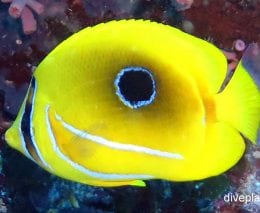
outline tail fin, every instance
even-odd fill
[[[260,76],[260,67],[256,65],[250,67],[255,71],[249,70],[248,66],[245,66],[246,62],[251,61],[260,61],[260,50],[258,53],[256,48],[254,54],[248,54],[248,51],[254,51],[249,48],[238,65],[230,81],[222,92],[216,95],[216,115],[218,120],[228,123],[242,133],[243,135],[254,143],[258,142],[257,141],[257,137],[260,121],[260,94],[259,85],[256,85],[254,82],[252,73],[258,73]],[[258,58],[257,60],[252,60],[252,56]]]

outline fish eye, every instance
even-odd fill
[[[116,88],[116,93],[121,101],[127,106],[133,109],[135,109],[146,106],[150,104],[154,101],[156,94],[156,86],[155,82],[154,77],[150,71],[148,69],[141,67],[133,66],[135,67],[128,67],[124,68],[118,73],[114,82],[114,84]]]

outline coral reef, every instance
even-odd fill
[[[2,0],[0,7],[0,123],[0,132],[1,136],[15,118],[25,94],[34,69],[45,56],[60,42],[75,32],[82,28],[113,19],[132,18],[140,18],[149,19],[175,26],[192,34],[210,41],[225,51],[230,63],[230,70],[234,68],[248,45],[253,42],[260,42],[260,2],[255,0],[250,1],[240,0],[221,0],[217,1],[209,0],[180,1],[174,0],[128,0],[124,1],[116,0],[90,0],[86,1],[78,0],[57,1],[53,0],[40,1],[28,0]],[[201,181],[182,183],[173,183],[158,180],[148,181],[146,188],[130,187],[110,188],[94,187],[73,183],[48,174],[33,163],[7,146],[2,138],[0,145],[0,153],[2,158],[0,166],[0,212],[99,212],[219,212],[256,212],[260,209],[259,202],[226,202],[223,197],[229,193],[244,195],[253,194],[260,195],[260,148],[249,143],[247,151],[243,159],[231,170],[220,176]],[[255,68],[260,66],[255,59]],[[248,66],[253,64],[249,61]]]
[[[254,146],[247,143],[248,147],[245,156],[241,161],[238,166],[233,169],[227,173],[227,178],[231,181],[231,185],[230,189],[223,194],[220,198],[215,200],[215,206],[216,212],[258,212],[260,208],[260,175],[259,177],[260,171],[260,147]],[[241,196],[243,197],[248,196],[248,202],[242,200],[242,202],[237,199],[236,200],[236,196]],[[224,201],[223,198],[229,194],[229,200]],[[232,200],[230,199],[233,195]]]
[[[220,1],[208,0],[195,0],[191,8],[183,12],[184,18],[193,22],[195,30],[194,34],[199,37],[211,40],[214,43],[220,48],[227,49],[231,49],[233,46],[233,42],[237,39],[241,39],[248,44],[252,42],[260,42],[260,34],[258,33],[260,29],[260,18],[259,14],[260,8],[260,2],[256,0],[229,0],[225,1],[221,0]]]
[[[20,17],[22,21],[23,31],[26,34],[30,34],[36,31],[37,27],[37,24],[33,14],[32,10],[39,15],[43,13],[44,9],[44,5],[34,0],[2,0],[3,3],[10,3],[9,12],[10,16],[11,16],[14,18],[18,18]]]
[[[175,7],[177,11],[182,11],[188,9],[192,6],[193,2],[193,0],[172,0],[171,2]]]

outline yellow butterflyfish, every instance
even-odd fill
[[[245,148],[244,136],[255,144],[260,121],[260,94],[259,89],[241,62],[231,79],[223,91],[219,92],[227,73],[227,60],[220,50],[210,43],[183,32],[173,27],[149,21],[139,20],[121,20],[101,24],[83,29],[60,44],[40,63],[33,76],[28,92],[17,117],[12,126],[6,133],[5,137],[9,145],[18,150],[48,171],[61,177],[86,184],[101,186],[144,185],[143,180],[154,179],[163,179],[173,181],[185,181],[202,179],[220,174],[232,167],[243,155]]]

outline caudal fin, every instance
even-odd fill
[[[260,61],[260,52],[256,52],[260,49],[249,49],[243,57],[236,69],[234,74],[224,90],[220,93],[216,95],[216,115],[218,120],[228,123],[242,133],[243,135],[254,143],[256,143],[260,121],[260,93],[259,86],[254,81],[252,73],[260,75],[260,67],[252,64],[253,61]],[[249,70],[248,66],[244,63],[249,61],[251,61],[251,69],[255,70]],[[256,51],[253,53],[249,55],[248,51]],[[259,58],[259,60],[255,60],[253,57]]]

